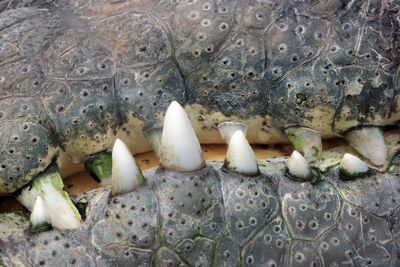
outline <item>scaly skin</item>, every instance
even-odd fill
[[[133,152],[151,150],[145,137],[161,126],[164,112],[171,101],[175,100],[184,105],[202,143],[222,142],[216,130],[216,124],[229,120],[241,121],[249,126],[248,136],[250,143],[269,143],[286,141],[284,130],[289,127],[305,126],[319,132],[325,137],[339,135],[357,126],[372,125],[380,126],[394,124],[399,120],[399,1],[266,1],[211,1],[189,0],[174,4],[169,1],[70,1],[22,1],[10,0],[0,2],[0,142],[0,192],[13,192],[23,186],[60,156],[78,162],[93,154],[110,149],[117,135],[129,144]]]
[[[74,199],[86,215],[85,224],[79,228],[69,231],[52,230],[40,233],[30,233],[29,220],[23,213],[3,214],[0,218],[0,265],[9,266],[333,266],[399,266],[399,221],[400,181],[397,175],[372,173],[367,177],[353,181],[339,180],[339,171],[336,167],[321,175],[315,184],[294,182],[286,177],[286,159],[280,159],[259,161],[260,176],[250,177],[222,171],[222,162],[214,162],[199,171],[187,173],[179,173],[154,169],[145,172],[147,184],[133,192],[111,197],[110,188],[106,187],[79,195]]]

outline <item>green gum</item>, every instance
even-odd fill
[[[84,164],[85,168],[93,178],[99,182],[101,182],[107,180],[111,178],[112,172],[112,158],[111,153],[107,152],[103,152],[101,153],[93,156],[87,159]]]

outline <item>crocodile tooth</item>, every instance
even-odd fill
[[[228,122],[223,122],[218,125],[218,128],[221,135],[227,144],[230,144],[230,140],[233,134],[238,130],[242,131],[246,136],[247,132],[247,126],[244,124],[239,122],[231,121],[226,121]]]
[[[346,179],[355,178],[363,176],[368,173],[369,168],[367,164],[357,157],[351,154],[347,153],[346,152],[340,162],[340,166],[339,168],[341,176],[341,177]]]
[[[151,145],[157,157],[161,156],[160,155],[160,149],[162,134],[162,127],[159,127],[152,129],[145,132],[145,135],[147,139]]]
[[[32,230],[34,231],[38,231],[47,229],[50,225],[51,221],[48,213],[45,207],[43,200],[41,196],[37,196],[30,218],[30,225]]]
[[[244,132],[240,130],[236,130],[232,135],[230,139],[229,145],[224,165],[224,168],[229,170],[240,174],[252,176],[258,174],[259,171],[255,155],[245,136]]]
[[[369,160],[376,165],[384,165],[386,161],[387,152],[387,148],[384,139],[382,131],[379,127],[364,127],[364,128],[352,130],[346,133],[345,137],[351,146],[355,149],[363,156]]]
[[[200,169],[205,165],[202,154],[202,151],[197,137],[193,129],[189,119],[186,113],[182,107],[178,102],[173,101],[168,108],[165,115],[160,150],[160,165],[164,168],[176,171],[192,171]]]
[[[287,164],[289,174],[295,179],[298,180],[310,180],[312,177],[312,173],[310,168],[306,160],[298,151],[294,150],[290,157],[289,158]]]
[[[112,188],[112,195],[120,194],[133,191],[134,190],[143,184],[144,180],[141,170],[138,167],[133,156],[124,142],[119,139],[116,139],[112,151],[112,180],[111,184]]]
[[[294,146],[296,150],[303,154],[305,158],[309,163],[318,159],[319,159],[322,149],[322,144],[321,137],[320,133],[316,131],[309,128],[301,127],[291,127],[284,130],[288,138]]]

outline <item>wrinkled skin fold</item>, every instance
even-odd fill
[[[339,180],[339,171],[336,167],[321,175],[315,184],[295,182],[287,178],[286,159],[259,160],[260,176],[250,177],[221,171],[222,162],[214,162],[197,172],[179,173],[153,169],[144,173],[147,184],[136,191],[111,197],[109,187],[105,187],[79,195],[74,199],[85,215],[85,223],[81,228],[71,231],[52,230],[39,233],[31,233],[28,228],[29,224],[28,217],[23,213],[2,214],[0,218],[0,265],[9,266],[231,266],[322,266],[335,263],[341,266],[362,266],[372,264],[376,266],[399,266],[399,254],[400,181],[397,174],[383,174],[374,171],[366,177],[352,181]]]

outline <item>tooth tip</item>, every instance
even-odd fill
[[[312,177],[312,173],[310,168],[306,160],[298,151],[294,150],[288,160],[287,164],[288,170],[290,175],[297,180],[310,180]]]
[[[134,190],[138,187],[143,184],[143,176],[134,159],[129,149],[122,140],[116,138],[112,151],[112,177],[111,181],[112,189],[112,194],[114,195],[129,192]]]
[[[352,154],[346,153],[341,159],[339,168],[342,175],[342,178],[355,178],[363,176],[368,173],[369,169],[368,165],[360,159]]]
[[[45,223],[49,224],[50,222],[49,214],[47,212],[46,208],[45,208],[43,200],[41,196],[37,196],[34,206],[31,213],[30,220],[31,224],[35,227],[37,225],[45,224]]]
[[[202,168],[205,164],[202,155],[201,147],[187,115],[182,106],[178,102],[173,101],[168,108],[165,115],[160,150],[160,165],[164,168],[177,171],[194,171]]]
[[[225,168],[238,173],[245,175],[253,176],[259,173],[257,162],[254,153],[245,136],[244,132],[240,130],[236,130],[232,135],[230,140],[226,158],[225,163]]]

